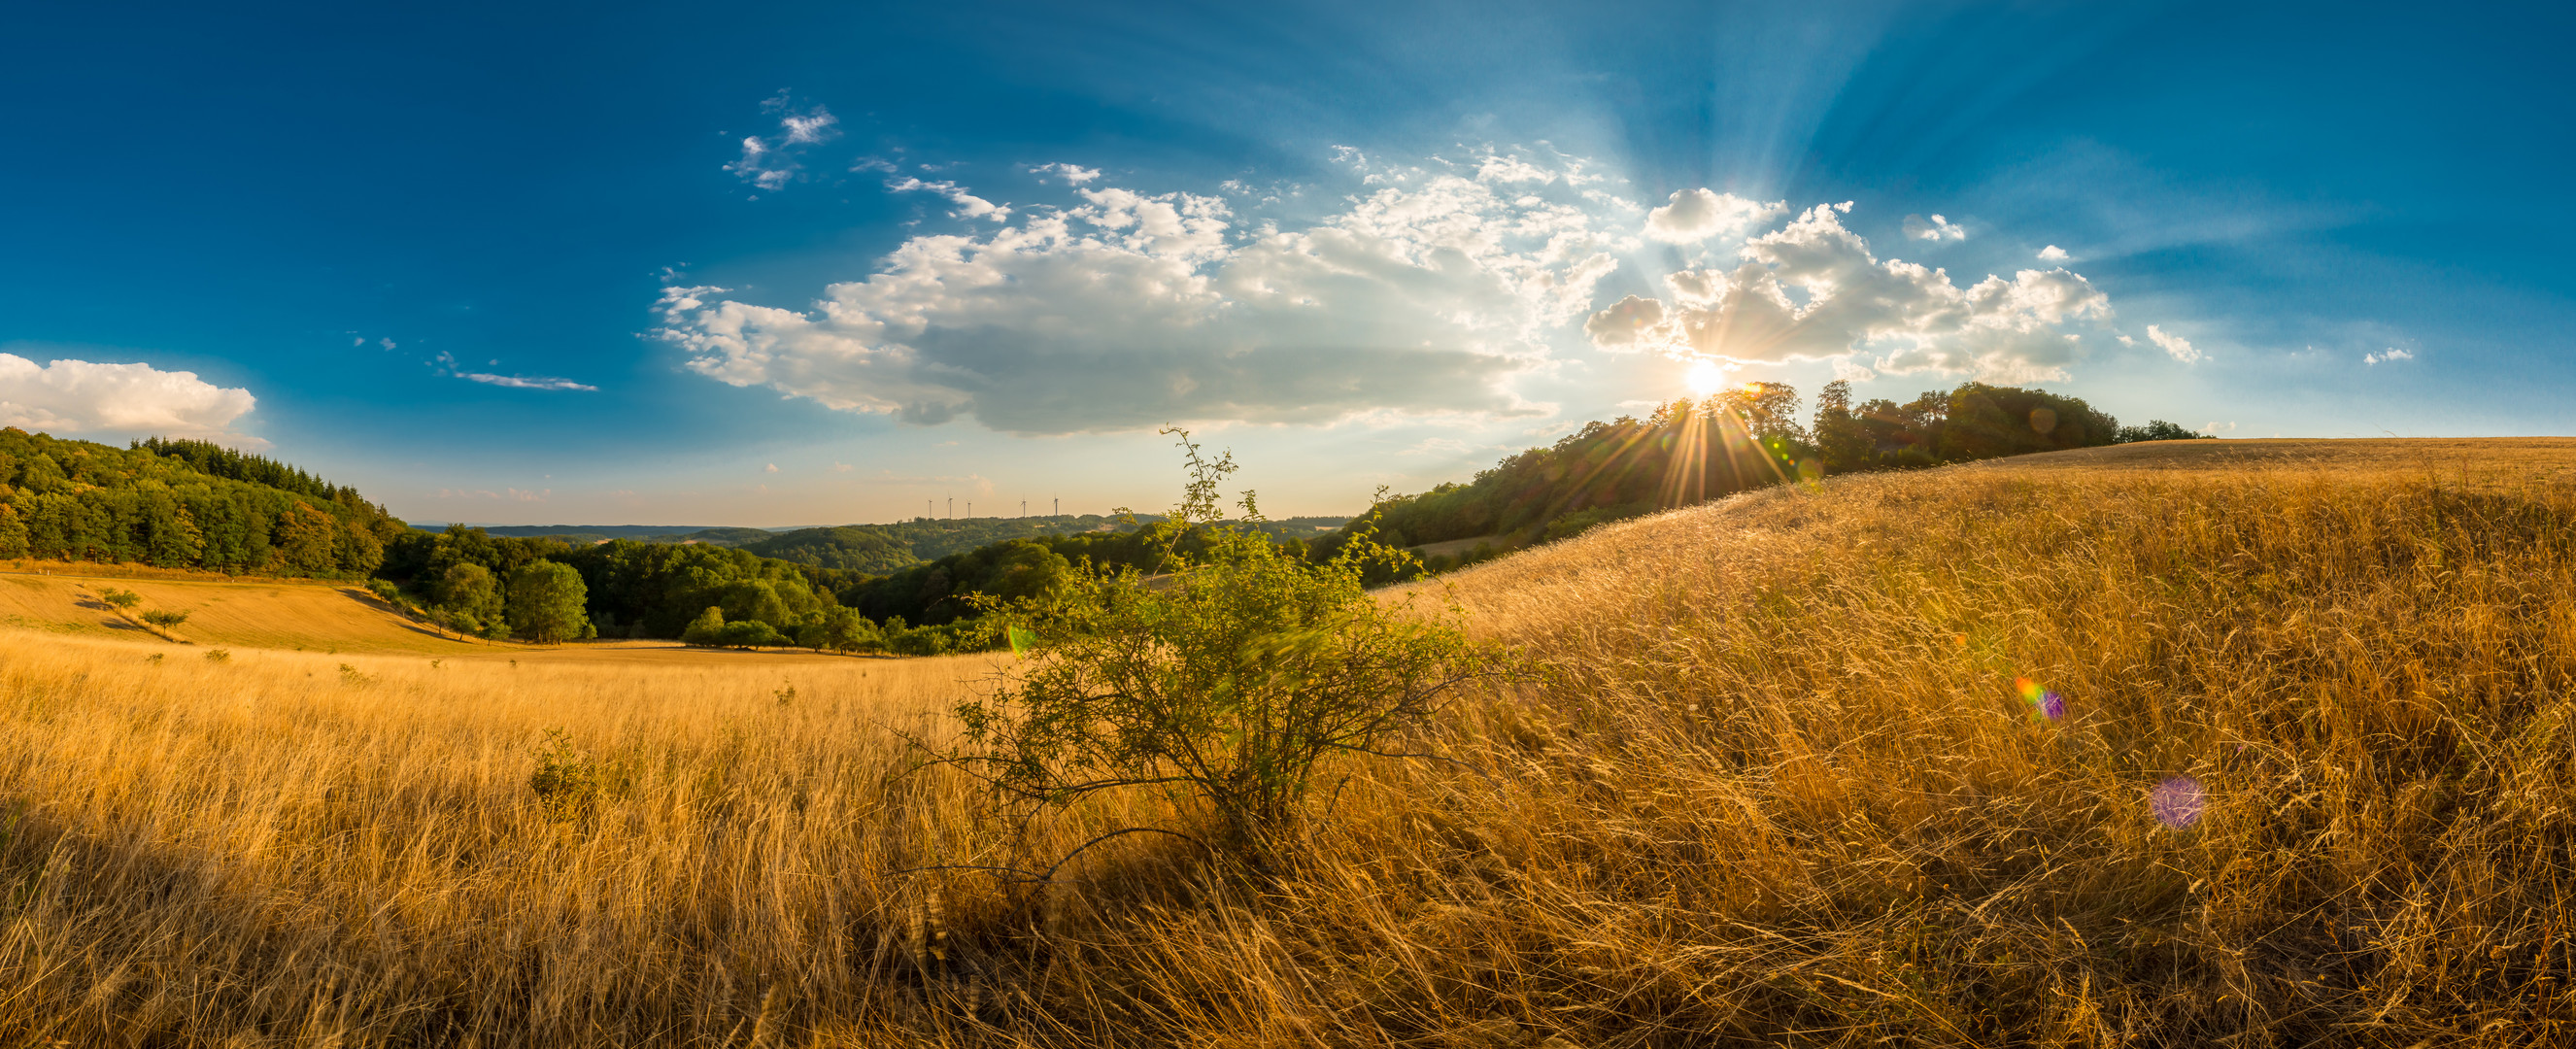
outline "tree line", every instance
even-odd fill
[[[156,567],[328,578],[363,578],[380,566],[387,545],[408,527],[355,492],[269,460],[198,441],[154,439],[123,449],[93,442],[61,439],[12,427],[0,430],[0,559],[28,558],[146,564]]]
[[[2200,436],[2164,420],[2130,428],[2078,398],[2035,389],[1967,382],[1947,392],[1929,391],[1906,403],[1880,398],[1854,405],[1848,383],[1837,380],[1822,389],[1811,422],[1801,422],[1801,397],[1788,383],[1754,383],[1699,401],[1669,401],[1647,417],[1596,421],[1550,445],[1510,456],[1468,481],[1378,501],[1370,518],[1382,541],[1398,547],[1493,536],[1479,551],[1430,559],[1435,570],[1572,535],[1604,522],[1802,478],[1879,470],[1914,468],[2045,451]]]

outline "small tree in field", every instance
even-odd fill
[[[1180,568],[1152,582],[1131,567],[1112,573],[1077,572],[1060,587],[1014,601],[989,601],[998,627],[1032,663],[991,697],[958,706],[966,746],[947,759],[981,776],[1023,815],[1102,791],[1147,787],[1172,789],[1201,808],[1217,838],[1238,853],[1259,857],[1299,814],[1318,764],[1338,752],[1388,754],[1397,735],[1424,724],[1452,688],[1499,672],[1496,653],[1465,638],[1454,607],[1439,611],[1381,604],[1361,584],[1371,563],[1411,557],[1363,537],[1323,564],[1308,564],[1293,550],[1252,529],[1216,526],[1219,483],[1235,469],[1229,453],[1211,462],[1178,430],[1192,477],[1183,503],[1151,536]],[[1251,492],[1242,496],[1246,522],[1260,522]]]
[[[186,621],[190,616],[189,612],[156,609],[143,612],[139,618],[165,638],[169,637],[172,630]]]
[[[586,588],[577,570],[558,562],[538,560],[522,566],[509,575],[505,614],[512,630],[523,639],[540,643],[552,643],[592,636],[596,632],[585,612]]]

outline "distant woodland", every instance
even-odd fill
[[[977,619],[985,601],[1044,593],[1078,572],[1131,568],[1155,574],[1170,550],[1191,551],[1200,533],[1171,533],[1156,515],[938,519],[769,532],[758,529],[411,528],[353,491],[284,464],[201,441],[152,438],[124,448],[0,429],[0,558],[127,563],[219,572],[362,580],[383,600],[443,630],[466,636],[552,641],[597,637],[675,638],[701,644],[930,653],[989,644]],[[1822,390],[1810,416],[1790,386],[1758,383],[1702,401],[1674,400],[1647,416],[1591,423],[1552,444],[1510,456],[1469,480],[1381,500],[1361,519],[1310,517],[1216,525],[1257,531],[1307,561],[1323,561],[1363,531],[1397,547],[1476,541],[1379,580],[1453,568],[1575,534],[1604,522],[1797,479],[2194,435],[2167,421],[2127,428],[2079,399],[2032,389],[1969,383],[1904,402],[1853,402],[1840,381]]]
[[[295,468],[202,441],[156,439],[126,449],[12,429],[0,429],[0,557],[124,563],[221,572],[344,578],[363,578],[381,566],[387,546],[406,534],[406,525],[352,490],[325,482]]]
[[[2196,438],[2200,436],[2162,419],[2130,428],[2079,399],[2037,389],[1965,383],[1948,392],[1931,391],[1903,404],[1883,399],[1853,404],[1847,382],[1835,381],[1821,391],[1811,418],[1801,421],[1801,397],[1788,384],[1750,384],[1701,401],[1675,400],[1645,417],[1592,422],[1548,447],[1528,449],[1465,481],[1383,500],[1351,528],[1374,528],[1382,540],[1396,547],[1484,539],[1477,548],[1428,558],[1432,570],[1452,568],[1533,544],[1565,538],[1605,522],[1804,478],[1870,471],[1919,468],[1980,459],[2140,441]]]

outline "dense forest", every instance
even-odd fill
[[[386,545],[404,533],[405,525],[351,489],[326,483],[280,463],[201,441],[153,439],[125,448],[30,433],[14,428],[0,429],[0,557],[80,560],[223,572],[343,578],[365,577],[382,564]]]
[[[2147,440],[2184,439],[2199,436],[2165,420],[2128,428],[2081,400],[2040,390],[1969,382],[1946,393],[1930,391],[1903,405],[1883,398],[1853,406],[1847,382],[1826,385],[1810,424],[1800,423],[1800,396],[1788,384],[1751,384],[1699,402],[1671,401],[1647,417],[1593,422],[1548,447],[1528,449],[1476,475],[1475,479],[1381,501],[1367,520],[1393,546],[1489,538],[1479,549],[1430,559],[1435,570],[1578,533],[1599,523],[1805,477],[1902,468]]]

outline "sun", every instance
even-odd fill
[[[1687,388],[1695,397],[1704,397],[1726,386],[1725,367],[1713,360],[1699,359],[1693,361],[1686,370],[1683,379]]]

